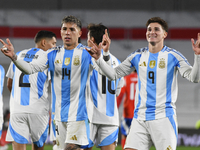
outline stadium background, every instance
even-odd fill
[[[79,0],[75,0],[71,1],[67,0],[16,0],[1,0],[0,11],[0,38],[4,39],[9,37],[15,48],[15,52],[35,46],[33,39],[37,31],[43,29],[55,32],[58,38],[57,45],[61,45],[62,41],[60,37],[60,24],[63,17],[67,15],[73,15],[78,17],[82,21],[83,27],[82,43],[86,45],[87,30],[86,28],[88,23],[102,23],[110,28],[112,42],[110,52],[122,61],[133,51],[139,48],[147,46],[145,35],[146,29],[145,24],[148,19],[155,16],[159,16],[168,22],[169,28],[168,38],[164,41],[166,45],[179,51],[187,58],[191,65],[193,65],[194,54],[191,45],[190,38],[196,38],[199,31],[200,33],[200,1],[196,0],[122,0],[87,0],[83,1]],[[177,103],[176,102],[179,128],[179,145],[183,145],[200,146],[200,130],[196,130],[194,127],[196,121],[200,119],[200,84],[193,84],[179,76],[179,93]],[[9,92],[6,87],[7,77],[4,84],[4,110],[9,109]],[[6,58],[1,52],[0,57],[0,64],[4,66],[6,73],[11,59]],[[121,114],[122,106],[120,109],[120,116]]]

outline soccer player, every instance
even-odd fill
[[[3,67],[3,66],[0,65],[0,138],[2,134],[3,122],[3,89],[4,85],[5,71]]]
[[[119,95],[117,98],[117,105],[119,109],[119,107],[121,102],[124,101],[123,104],[123,113],[121,121],[120,130],[121,128],[121,144],[122,150],[124,147],[126,138],[128,133],[130,129],[131,124],[133,116],[134,116],[135,100],[136,89],[137,81],[138,81],[137,74],[134,70],[132,73],[124,77],[124,82],[125,80],[124,86],[123,86]]]
[[[137,50],[127,57],[120,65],[113,69],[113,68],[106,64],[101,55],[101,50],[94,43],[92,48],[88,51],[95,59],[97,64],[105,75],[111,80],[115,80],[129,74],[134,70],[136,70],[138,75],[138,83],[136,91],[135,107],[134,116],[130,130],[126,140],[125,147],[126,150],[146,150],[150,148],[153,142],[157,150],[176,149],[178,134],[177,129],[176,108],[175,103],[177,99],[178,92],[177,81],[177,75],[179,71],[181,76],[185,78],[191,82],[198,83],[200,78],[199,67],[200,69],[200,33],[198,33],[198,38],[196,42],[192,38],[191,40],[194,53],[194,63],[193,68],[186,59],[180,52],[168,47],[164,45],[164,40],[167,36],[168,30],[168,25],[164,20],[158,17],[153,17],[148,20],[146,24],[147,28],[146,34],[146,38],[148,42],[148,46]]]
[[[22,72],[11,62],[11,63],[6,76],[8,77],[7,85],[10,92],[11,92],[10,101],[10,114],[11,112],[9,126],[6,138],[6,141],[12,141],[13,149],[18,150],[26,150],[26,145],[29,140],[29,134],[33,143],[33,150],[43,150],[44,148],[45,142],[47,138],[49,126],[49,107],[50,103],[48,99],[48,88],[50,77],[47,69],[42,72],[40,72],[30,75],[26,75]],[[26,49],[17,53],[18,59],[20,59],[30,63],[32,61],[38,57],[40,49],[46,51],[51,48],[56,46],[56,36],[53,32],[42,30],[37,33],[35,37],[35,48]]]
[[[110,81],[104,76],[100,74],[95,70],[94,69],[91,77],[90,80],[90,86],[92,97],[94,110],[93,111],[93,115],[90,126],[90,143],[88,147],[88,150],[92,150],[92,148],[96,141],[96,147],[99,147],[104,150],[115,150],[116,144],[118,139],[119,123],[119,119],[117,106],[116,99],[116,95],[119,95],[121,88],[123,85],[123,79],[118,79],[114,81]],[[104,42],[102,42],[103,37],[107,39],[110,43],[109,35],[109,31],[107,27],[101,24],[92,24],[92,23],[88,25],[88,45],[90,47],[92,46],[89,41],[90,40],[92,40],[94,44],[98,47],[100,43],[104,44]],[[121,63],[116,57],[111,54],[109,54],[103,57],[106,61],[110,59],[111,61],[112,67],[116,67],[120,63]]]
[[[51,76],[51,81],[53,98],[55,102],[55,116],[54,120],[56,121],[56,141],[58,148],[64,149],[80,149],[81,146],[89,144],[89,120],[92,114],[89,109],[91,105],[90,92],[86,88],[89,84],[89,77],[92,72],[93,68],[92,58],[89,53],[85,50],[85,46],[77,42],[82,33],[81,28],[82,28],[81,21],[77,18],[73,16],[67,16],[62,19],[61,25],[61,29],[60,31],[63,42],[63,46],[59,46],[47,52],[39,51],[38,57],[29,63],[19,59],[17,55],[14,52],[14,48],[12,44],[8,38],[6,44],[2,39],[1,42],[8,50],[4,50],[4,48],[1,48],[1,51],[7,56],[11,58],[15,65],[19,67],[24,73],[29,74],[45,70],[45,69],[49,68]],[[92,55],[96,56],[96,52]]]

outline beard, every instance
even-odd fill
[[[151,45],[154,46],[156,45],[156,42],[150,42]]]

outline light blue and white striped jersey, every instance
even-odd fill
[[[105,63],[102,58],[97,61],[97,63],[106,75],[111,79],[116,79],[129,74],[135,69],[137,70],[138,78],[138,84],[136,92],[135,105],[134,118],[141,120],[153,120],[157,119],[171,116],[176,114],[176,108],[175,103],[177,99],[178,92],[177,79],[177,73],[179,72],[181,76],[187,79],[192,82],[199,82],[199,78],[200,56],[195,54],[194,65],[193,67],[189,64],[185,57],[179,52],[166,46],[165,45],[160,52],[156,53],[150,53],[148,47],[139,49],[133,53],[124,61],[117,67],[113,71],[108,67],[110,66],[104,67],[105,66],[101,63]]]
[[[0,65],[0,118],[1,116],[3,120],[3,90],[4,84],[5,72],[4,68]]]
[[[59,46],[53,48],[46,53],[45,52],[41,55],[39,57],[36,61],[32,61],[30,64],[32,73],[40,71],[49,67],[50,72],[51,76],[52,94],[52,100],[55,105],[55,116],[55,120],[64,122],[71,121],[78,121],[88,119],[92,113],[88,114],[87,110],[88,102],[92,100],[89,97],[89,93],[86,88],[86,85],[89,85],[89,77],[93,70],[91,57],[82,44],[80,44],[72,50],[68,50],[63,47]],[[90,104],[91,106],[91,101]]]
[[[10,110],[11,114],[18,113],[27,113],[44,114],[48,114],[49,112],[50,101],[48,99],[48,87],[50,78],[50,74],[48,74],[48,68],[44,71],[29,75],[26,75],[23,73],[11,62],[6,76],[9,78],[13,79],[12,85],[12,89],[10,97]],[[19,52],[17,53],[18,57],[18,59],[22,59],[27,62],[31,62],[32,60],[37,59],[40,51],[40,49],[36,48],[31,48]]]
[[[94,109],[93,110],[93,116],[91,122],[97,124],[104,124],[115,125],[119,125],[119,115],[117,106],[116,95],[119,95],[121,88],[123,85],[123,78],[118,79],[113,81],[108,80],[108,79],[106,76],[102,75],[95,70],[93,70],[93,73],[90,79],[90,85]],[[120,64],[121,63],[116,57],[111,54],[110,55],[111,66],[114,68]]]

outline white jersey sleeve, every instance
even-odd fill
[[[52,51],[51,50],[47,51],[44,51],[40,49],[34,57],[33,60],[29,63],[20,58],[20,57],[24,57],[23,55],[19,56],[18,57],[16,61],[13,61],[14,63],[18,68],[19,69],[25,74],[32,74],[36,72],[42,72],[46,69],[48,68],[47,61],[48,61],[47,54],[48,56],[48,52]],[[32,57],[34,56],[25,56],[28,57]]]
[[[198,83],[200,78],[200,69],[199,71],[200,65],[200,55],[194,55],[194,64],[192,68],[192,66],[188,66],[188,64],[184,57],[178,53],[179,54],[175,53],[174,54],[175,56],[179,62],[179,66],[178,68],[181,75],[183,77],[189,80],[189,81]]]

